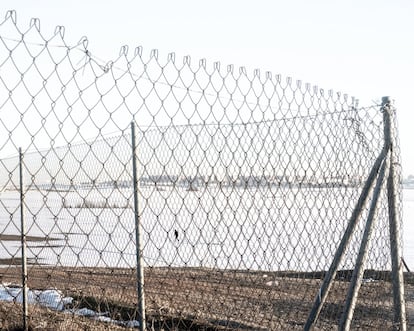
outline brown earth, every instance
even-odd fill
[[[323,273],[262,272],[208,269],[204,268],[146,268],[145,273],[145,294],[147,326],[150,330],[302,330],[312,304],[320,286]],[[29,267],[28,286],[32,289],[60,289],[65,295],[74,297],[74,307],[79,308],[87,307],[99,312],[108,312],[111,318],[119,320],[130,320],[137,319],[137,285],[135,271],[131,269],[44,267]],[[388,273],[366,273],[365,278],[372,280],[363,283],[361,288],[352,329],[365,330],[392,330],[392,296]],[[30,306],[29,319],[32,330],[119,330],[124,328],[111,324],[107,324],[71,314],[53,311],[45,308]],[[349,282],[350,272],[341,272],[334,283],[315,330],[334,330],[340,317]],[[0,330],[18,330],[22,320],[21,306],[13,303],[0,303]],[[20,284],[20,269],[17,265],[0,269],[0,280],[3,284],[8,283]]]

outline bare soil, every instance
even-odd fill
[[[153,330],[302,330],[321,283],[323,273],[264,272],[209,269],[205,268],[146,268],[145,273],[145,293],[147,328]],[[46,267],[29,267],[28,286],[32,289],[60,289],[65,295],[74,297],[74,308],[89,308],[99,312],[109,312],[110,317],[117,320],[129,320],[138,319],[137,306],[137,284],[135,271],[131,269]],[[392,330],[392,295],[389,274],[367,271],[365,277],[368,281],[363,283],[354,315],[353,330]],[[35,306],[31,306],[29,316],[31,330],[125,330],[124,327],[94,321],[90,319]],[[349,284],[350,272],[345,271],[338,274],[316,326],[315,330],[334,330],[341,315]],[[0,306],[0,330],[18,330],[22,325],[22,310],[19,304],[2,302]],[[8,283],[20,284],[20,269],[17,265],[0,269],[0,280],[3,284]]]

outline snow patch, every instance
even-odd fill
[[[28,304],[38,304],[43,307],[63,312],[91,318],[97,321],[133,328],[139,328],[139,322],[135,320],[129,321],[124,321],[114,320],[107,316],[110,312],[99,313],[93,310],[86,308],[75,309],[73,308],[69,309],[65,308],[73,303],[73,297],[65,297],[61,291],[55,289],[39,290],[32,290],[28,289],[27,297]],[[22,287],[18,285],[8,284],[4,285],[0,283],[0,301],[23,303],[23,294]]]

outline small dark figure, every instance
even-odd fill
[[[179,241],[179,234],[177,230],[175,228],[174,231],[174,235],[176,240]]]

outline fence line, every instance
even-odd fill
[[[84,37],[76,46],[66,44],[62,26],[50,38],[41,33],[38,20],[32,20],[27,30],[18,27],[15,12],[8,12],[0,27],[0,127],[4,134],[0,138],[0,301],[6,308],[0,317],[0,328],[46,326],[51,329],[105,329],[139,328],[143,330],[225,330],[244,329],[267,330],[326,330],[336,326],[342,329],[406,329],[400,234],[401,212],[399,154],[395,110],[388,97],[382,103],[361,107],[355,98],[256,70],[252,73],[239,69],[184,58],[181,65],[172,53],[163,61],[156,50],[145,55],[141,47],[131,54],[123,47],[118,58],[105,64],[91,52]],[[23,311],[13,318],[11,307],[22,303]]]

